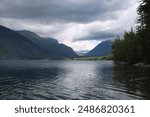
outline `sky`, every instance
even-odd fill
[[[0,0],[0,25],[5,26],[14,30],[29,30],[34,32],[38,34],[43,37],[51,37],[57,39],[61,43],[63,43],[71,47],[76,51],[85,50],[90,50],[102,41],[115,39],[115,37],[123,35],[124,31],[127,31],[131,29],[131,27],[136,27],[136,21],[137,15],[136,11],[138,6],[138,0]]]

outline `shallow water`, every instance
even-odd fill
[[[49,99],[61,99],[65,100],[74,99],[90,99],[99,100],[108,99],[114,100],[119,99],[123,99],[127,100],[131,99],[150,99],[150,68],[142,67],[131,67],[123,65],[116,65],[111,61],[83,61],[75,60],[77,61],[69,60],[0,60],[0,99],[18,99],[16,100],[23,99],[44,99],[42,100]]]

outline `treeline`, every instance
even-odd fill
[[[117,37],[114,42],[112,46],[113,52],[113,56],[115,61],[121,61],[125,62],[129,64],[134,64],[139,62],[143,62],[149,64],[150,62],[150,0],[142,0],[140,3],[140,5],[137,11],[138,12],[137,25],[136,31],[132,31],[134,30],[132,28],[131,31],[127,32],[125,32],[123,37]]]

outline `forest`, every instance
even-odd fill
[[[125,63],[132,65],[130,64],[135,64],[141,62],[146,64],[150,64],[150,0],[141,0],[140,3],[140,4],[137,10],[138,16],[136,20],[137,26],[135,32],[132,27],[130,31],[123,33],[125,34],[121,37],[118,36],[113,43],[112,48],[112,50],[114,61],[119,62],[127,62]]]

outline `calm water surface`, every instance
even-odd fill
[[[7,60],[0,60],[0,99],[59,99],[64,99],[62,100],[71,99],[114,99],[123,99],[127,100],[132,99],[150,99],[150,68],[142,67],[131,67],[123,65],[116,65],[111,61],[84,61],[62,60],[20,60],[15,60],[11,61]]]

